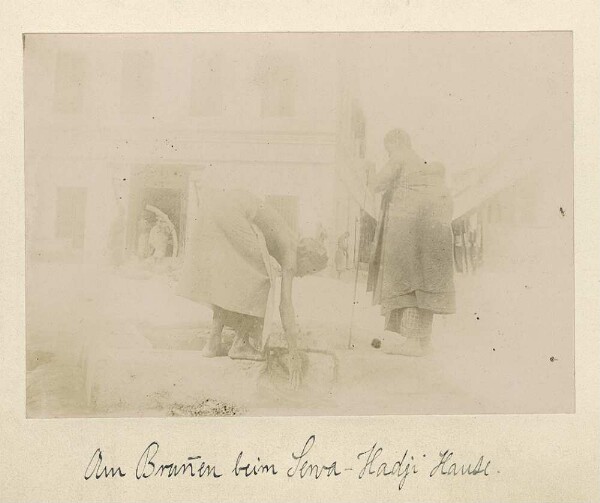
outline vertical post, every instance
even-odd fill
[[[352,330],[354,322],[354,318],[357,293],[357,288],[359,268],[359,264],[358,260],[355,260],[355,273],[353,295],[353,303],[351,309],[351,321],[349,330],[348,349],[353,349],[352,338]],[[361,208],[361,212],[366,205],[367,193],[369,185],[369,171],[367,171],[365,182],[365,187],[364,192],[363,203]],[[355,246],[356,244],[356,238],[355,240]]]

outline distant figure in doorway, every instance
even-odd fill
[[[169,244],[171,244],[171,229],[168,223],[161,219],[157,219],[149,234],[148,242],[150,250],[151,256],[157,263],[166,257]]]
[[[290,382],[294,388],[299,384],[301,369],[301,356],[297,348],[297,334],[296,317],[292,300],[292,285],[295,278],[320,271],[327,266],[327,252],[315,239],[307,238],[299,239],[276,210],[263,203],[259,198],[246,191],[226,191],[207,194],[205,209],[196,222],[187,250],[178,291],[179,295],[212,306],[213,322],[211,336],[203,352],[206,357],[219,356],[223,326],[234,328],[236,336],[228,354],[231,359],[263,360],[267,334],[262,334],[270,304],[269,297],[274,287],[274,272],[271,257],[281,266],[281,292],[279,311],[287,340],[290,359]],[[258,348],[253,346],[251,340],[261,340]]]
[[[340,280],[342,272],[347,269],[348,255],[348,240],[350,233],[347,231],[338,237],[338,239],[335,260],[337,276]]]
[[[386,330],[405,337],[404,341],[392,336],[385,339],[382,349],[389,353],[411,356],[423,356],[430,349],[433,315],[455,313],[455,300],[453,276],[453,240],[451,224],[453,207],[451,198],[445,183],[445,169],[440,163],[428,163],[413,150],[408,136],[403,130],[392,130],[385,136],[384,143],[390,160],[377,176],[374,188],[377,192],[383,192],[381,213],[376,232],[373,252],[371,258],[367,289],[373,292],[373,302],[380,305],[384,316]]]

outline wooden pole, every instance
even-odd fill
[[[351,311],[351,321],[349,331],[348,345],[348,349],[353,349],[352,336],[353,336],[352,332],[354,321],[356,300],[357,294],[357,287],[359,271],[359,260],[355,260],[355,273],[353,293],[353,301]],[[365,188],[363,200],[363,204],[361,208],[361,212],[363,211],[366,204],[367,193],[369,185],[369,177],[370,169],[368,169],[365,184]],[[356,244],[356,238],[355,240],[355,246]]]

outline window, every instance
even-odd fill
[[[57,238],[61,239],[70,240],[73,248],[79,249],[83,248],[85,229],[85,216],[87,193],[87,189],[80,187],[58,187],[57,192],[56,217],[56,222],[55,233]]]
[[[292,64],[280,58],[273,57],[259,62],[259,81],[262,87],[261,91],[261,115],[264,117],[286,117],[293,116],[295,112],[296,77],[294,68]]]
[[[66,113],[73,113],[81,111],[83,100],[83,95],[84,83],[86,76],[85,60],[83,56],[79,54],[70,52],[60,52],[57,57],[55,75],[55,84],[54,105],[55,111]]]
[[[223,109],[222,76],[222,59],[217,54],[211,57],[197,56],[194,60],[192,66],[191,105],[191,114],[197,116],[217,116],[221,114]]]
[[[357,157],[363,159],[365,158],[366,142],[366,123],[364,114],[358,106],[354,105],[352,110],[351,123],[351,135],[354,146],[354,150],[353,154]]]
[[[136,114],[147,112],[148,108],[151,104],[154,74],[153,76],[153,63],[151,54],[145,51],[138,51],[136,52],[127,52],[123,54],[122,79],[121,108],[123,113]]]

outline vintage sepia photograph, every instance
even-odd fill
[[[23,36],[26,244],[26,414],[28,418],[110,417],[290,416],[418,414],[550,414],[575,412],[573,149],[573,40],[571,32],[502,32],[27,34]]]

